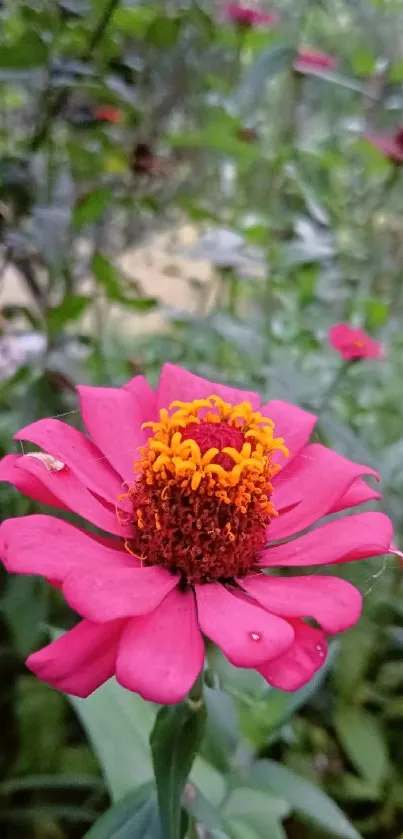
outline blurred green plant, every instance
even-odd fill
[[[144,372],[153,384],[163,361],[171,360],[210,378],[243,386],[320,411],[319,438],[348,456],[375,466],[381,474],[384,506],[402,534],[403,457],[401,387],[403,372],[402,307],[403,205],[400,169],[366,139],[367,133],[393,133],[401,117],[403,69],[401,57],[402,0],[287,0],[269,5],[281,14],[277,27],[239,31],[221,16],[221,4],[183,0],[4,0],[0,8],[0,445],[6,454],[15,429],[39,417],[62,415],[76,423],[75,383],[120,384],[134,372]],[[366,595],[363,621],[333,648],[326,673],[292,696],[267,688],[221,659],[214,662],[222,690],[208,691],[206,736],[181,798],[188,836],[239,839],[314,839],[326,836],[403,839],[402,685],[403,601],[400,565],[389,559],[385,563],[365,562],[342,570]],[[156,710],[111,682],[86,701],[64,699],[26,674],[22,660],[46,636],[48,624],[69,627],[73,620],[54,590],[49,593],[30,578],[8,579],[1,575],[0,644],[2,731],[0,738],[0,824],[5,839],[79,839],[87,829],[88,839],[162,838],[148,742]],[[205,259],[212,265],[209,284],[187,277],[192,305],[186,308],[176,276],[160,273],[161,294],[123,271],[120,257],[160,232],[192,224],[198,244],[171,252],[166,260]],[[326,341],[327,329],[338,320],[361,326],[386,344],[385,360],[355,362],[339,376],[341,361]],[[338,67],[303,75],[293,69],[296,54],[308,46],[337,57]],[[3,517],[31,513],[36,506],[2,484],[0,492]],[[158,331],[137,328],[150,311],[158,318]]]

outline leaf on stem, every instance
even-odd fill
[[[192,706],[187,701],[177,705],[163,708],[159,711],[150,739],[164,839],[179,839],[181,832],[181,804],[184,788],[194,760],[199,750],[203,737],[206,715],[205,704]]]

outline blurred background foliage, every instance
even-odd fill
[[[384,507],[402,534],[403,447],[402,426],[403,204],[401,171],[366,139],[366,132],[395,132],[403,106],[403,0],[279,0],[261,8],[279,14],[276,26],[239,27],[225,17],[223,4],[190,0],[4,0],[0,4],[0,444],[3,453],[17,450],[11,439],[17,428],[40,417],[61,415],[78,424],[75,383],[118,385],[141,371],[155,384],[162,361],[171,360],[205,376],[297,403],[319,413],[318,438],[348,456],[380,470]],[[340,571],[364,591],[365,609],[360,625],[334,642],[325,671],[293,696],[264,686],[258,676],[235,670],[217,656],[212,663],[218,689],[208,691],[208,732],[185,795],[190,837],[245,839],[319,839],[326,836],[403,839],[403,602],[400,565],[389,559],[356,563]],[[0,823],[4,839],[77,839],[88,832],[91,839],[161,837],[152,790],[148,738],[155,711],[141,700],[109,683],[88,701],[68,700],[26,674],[24,657],[46,639],[49,625],[68,627],[75,620],[56,594],[34,579],[2,577],[0,608]],[[329,325],[342,320],[361,326],[385,344],[386,358],[345,365],[326,340]],[[336,58],[338,67],[301,75],[292,69],[297,53],[310,47]],[[0,498],[3,517],[31,513],[36,505],[2,484]],[[111,812],[97,821],[110,802],[127,795]]]

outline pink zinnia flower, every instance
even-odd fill
[[[368,133],[365,135],[367,140],[375,147],[389,160],[396,165],[403,165],[403,127],[399,127],[394,133],[386,134]]]
[[[317,417],[279,400],[262,405],[257,394],[212,383],[168,363],[163,367],[156,393],[140,375],[121,388],[79,387],[81,409],[88,436],[56,419],[41,419],[14,435],[39,447],[43,452],[7,456],[0,462],[0,477],[39,502],[73,512],[104,532],[101,536],[49,515],[32,515],[6,520],[0,528],[1,555],[9,572],[41,575],[60,588],[71,607],[83,618],[72,630],[28,658],[27,665],[37,676],[62,691],[86,697],[114,674],[121,685],[156,703],[176,703],[185,697],[205,665],[204,637],[216,643],[234,666],[256,668],[270,684],[289,691],[301,687],[325,663],[327,633],[335,633],[353,626],[360,616],[362,597],[355,587],[339,577],[316,575],[285,577],[273,574],[274,569],[337,564],[389,552],[393,530],[388,516],[378,512],[366,512],[329,521],[310,530],[324,517],[380,496],[363,481],[362,475],[374,475],[373,470],[350,461],[322,445],[308,442]],[[314,628],[305,618],[313,618],[322,628]]]
[[[334,324],[329,330],[328,337],[333,348],[337,350],[342,356],[344,360],[353,360],[365,358],[378,358],[383,357],[384,353],[383,345],[369,336],[362,330],[358,328],[354,328],[345,323]]]
[[[248,7],[241,4],[234,3],[230,3],[226,5],[224,12],[227,18],[241,28],[249,29],[256,26],[273,26],[277,24],[278,20],[277,14],[273,12],[266,12],[253,7]]]
[[[293,63],[293,68],[295,72],[302,74],[308,74],[323,70],[336,70],[338,62],[336,58],[326,53],[310,49],[306,49],[299,52]]]

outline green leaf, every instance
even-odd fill
[[[43,66],[46,62],[48,53],[48,47],[37,32],[27,30],[19,40],[9,45],[2,44],[0,51],[0,68],[9,69],[21,70]]]
[[[174,48],[178,40],[179,35],[181,31],[181,20],[179,16],[176,18],[164,16],[157,16],[145,33],[145,37],[148,43],[160,50],[168,50]]]
[[[179,839],[181,822],[181,802],[183,791],[193,763],[202,741],[206,716],[206,711],[204,703],[199,706],[191,707],[188,702],[183,702],[177,705],[163,708],[159,711],[150,739],[152,754],[161,818],[164,834],[164,839]]]
[[[149,746],[149,739],[157,711],[157,705],[144,701],[140,696],[124,689],[112,678],[85,700],[71,696],[67,696],[83,725],[99,759],[108,788],[115,802],[139,785],[149,781],[154,777]],[[223,775],[200,756],[195,762],[191,775],[191,779],[213,805],[218,807],[225,795],[226,787]],[[58,637],[61,633],[52,631],[53,637]]]
[[[117,800],[140,784],[151,780],[153,774],[148,744],[148,740],[155,716],[155,707],[147,703],[134,693],[126,691],[117,684],[115,680],[110,680],[88,698],[84,700],[70,696],[68,697],[79,716],[86,730],[100,761],[107,784],[113,799]]]
[[[115,28],[120,30],[131,36],[140,37],[145,35],[150,25],[155,18],[155,10],[151,8],[147,8],[144,4],[133,8],[120,8],[115,11],[112,21]]]
[[[205,695],[207,711],[207,721],[203,749],[204,754],[219,770],[224,771],[228,770],[231,759],[239,743],[240,733],[238,715],[233,698],[224,690],[205,688]]]
[[[376,787],[386,780],[389,768],[389,759],[381,727],[376,718],[366,711],[358,708],[343,706],[335,715],[334,724],[344,750],[359,774]]]
[[[360,839],[360,835],[347,819],[340,809],[321,789],[305,779],[297,775],[288,768],[270,760],[262,760],[256,762],[251,768],[248,778],[249,783],[255,788],[266,790],[285,799],[296,813],[342,839]]]
[[[389,307],[385,301],[376,299],[367,299],[365,303],[366,324],[365,324],[368,329],[376,329],[385,325],[388,319]]]
[[[41,631],[41,624],[46,621],[48,609],[48,602],[41,581],[31,576],[11,576],[7,581],[4,594],[0,600],[0,612],[7,620],[16,651],[24,658],[32,652],[39,639]]]
[[[114,266],[106,256],[100,252],[96,252],[93,257],[91,266],[98,283],[102,286],[108,299],[136,311],[149,311],[154,308],[158,303],[157,298],[145,298],[139,297],[135,298],[127,297],[122,291],[120,280],[118,272]]]
[[[186,783],[183,799],[183,805],[188,814],[192,817],[197,824],[203,826],[209,833],[212,839],[219,839],[223,831],[223,825],[220,813],[202,793],[191,783]]]
[[[105,813],[85,835],[84,839],[163,839],[155,790],[153,784],[146,784],[127,795]]]
[[[90,789],[103,790],[103,785],[102,780],[98,777],[93,775],[75,774],[58,775],[46,774],[41,774],[17,778],[12,778],[1,783],[0,786],[0,795],[7,796],[22,792],[57,790],[80,789]]]
[[[288,45],[280,44],[270,45],[268,49],[261,53],[253,64],[248,70],[244,76],[235,95],[237,102],[248,104],[263,97],[267,82],[279,73],[289,67],[295,54],[295,49]]]
[[[339,639],[340,654],[336,662],[332,676],[337,691],[344,700],[351,700],[371,663],[376,642],[376,628],[368,622],[359,624]]]
[[[235,839],[240,839],[249,836],[258,839],[287,839],[280,821],[289,814],[289,807],[285,801],[262,791],[244,787],[239,787],[231,792],[222,810],[222,816],[231,836]]]
[[[121,291],[118,272],[108,258],[103,254],[99,252],[96,252],[93,257],[91,266],[98,283],[104,288],[108,299],[115,300],[120,300],[121,296]]]
[[[205,149],[233,157],[247,162],[261,159],[261,152],[256,146],[250,145],[240,141],[232,131],[230,125],[225,127],[222,121],[217,121],[217,123],[212,123],[194,133],[171,134],[165,139],[172,147],[187,148],[198,148]]]
[[[339,645],[337,641],[334,641],[329,644],[328,653],[325,663],[309,682],[301,688],[289,694],[283,691],[270,688],[265,704],[265,715],[270,728],[274,734],[303,707],[312,699],[320,688],[329,672],[332,668],[339,650]],[[270,742],[275,738],[272,735]]]
[[[112,197],[112,189],[107,186],[102,186],[97,188],[88,194],[81,200],[77,203],[74,209],[72,219],[72,227],[77,230],[86,225],[98,221],[102,216]]]
[[[49,332],[53,335],[62,331],[67,322],[76,320],[83,312],[91,301],[88,297],[80,295],[67,295],[61,304],[48,310],[47,315],[47,319]]]

